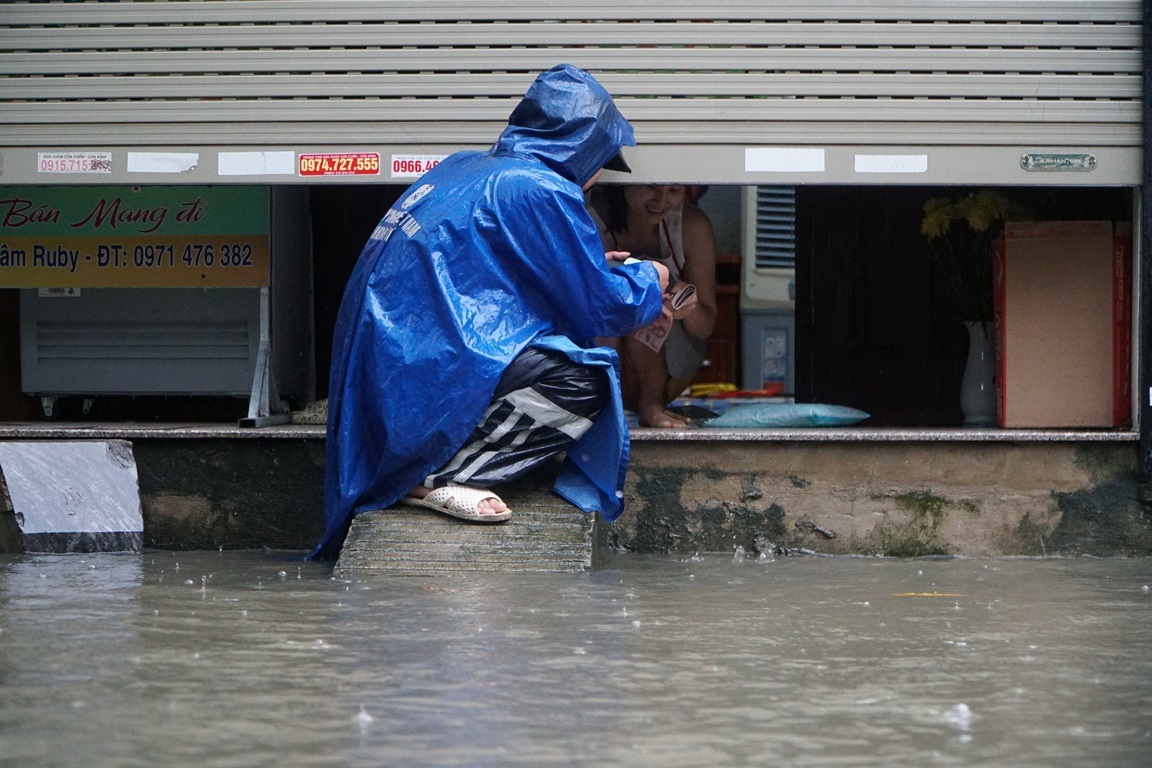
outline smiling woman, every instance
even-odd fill
[[[588,202],[606,251],[623,251],[638,259],[658,261],[668,267],[671,277],[695,286],[697,305],[686,316],[675,321],[663,347],[655,351],[633,336],[613,342],[621,357],[622,389],[626,407],[637,411],[641,426],[667,428],[686,428],[687,422],[664,408],[686,388],[703,363],[706,343],[714,329],[717,315],[715,290],[716,246],[711,220],[695,204],[701,193],[700,188],[681,185],[601,185],[594,188]]]

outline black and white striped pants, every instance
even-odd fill
[[[503,374],[484,417],[458,452],[448,463],[425,479],[423,485],[431,489],[453,484],[484,488],[514,479],[571,446],[587,431],[608,401],[610,393],[607,374],[599,369],[581,365],[554,351],[528,348],[515,358]]]

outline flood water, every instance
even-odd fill
[[[1137,766],[1152,766],[1152,560],[903,560],[856,558],[784,558],[771,562],[722,556],[687,558],[623,555],[599,571],[581,574],[501,574],[333,579],[329,568],[297,561],[295,553],[147,553],[143,554],[0,557],[0,766],[308,766]]]

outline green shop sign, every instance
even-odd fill
[[[0,287],[226,287],[267,286],[269,279],[269,194],[266,187],[215,186],[193,187],[30,186],[26,187],[0,187]]]

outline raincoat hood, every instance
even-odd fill
[[[535,157],[561,176],[582,186],[625,146],[635,146],[634,130],[617,108],[608,92],[587,72],[568,64],[561,64],[539,75],[509,118],[509,124],[493,146],[493,153],[528,155]]]

